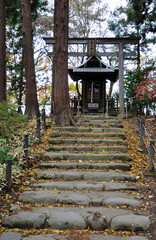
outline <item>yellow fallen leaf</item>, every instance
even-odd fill
[[[7,193],[6,195],[6,200],[10,199],[9,198],[9,195]]]

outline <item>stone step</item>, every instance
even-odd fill
[[[125,132],[118,118],[114,117],[109,118],[102,114],[92,115],[94,114],[86,114],[76,118],[78,123],[81,127],[61,127],[54,128],[55,132],[51,134],[52,139],[49,139],[49,143],[55,145],[63,144],[66,146],[48,146],[46,156],[51,158],[50,162],[43,162],[37,165],[41,168],[36,174],[38,180],[30,186],[33,190],[26,191],[20,194],[17,205],[11,207],[10,212],[5,218],[2,223],[2,227],[8,227],[12,229],[39,229],[40,233],[55,229],[58,233],[32,236],[25,236],[21,239],[34,240],[43,239],[66,240],[69,238],[63,234],[59,234],[59,230],[68,230],[73,229],[80,230],[86,230],[91,229],[95,234],[85,239],[96,240],[124,240],[128,239],[133,240],[147,240],[146,238],[137,236],[128,238],[108,235],[99,235],[99,231],[103,231],[107,229],[118,231],[120,230],[127,231],[146,231],[150,225],[149,217],[141,215],[136,209],[141,203],[140,199],[136,193],[136,176],[124,171],[129,171],[131,167],[131,157],[126,153],[127,147],[127,143],[125,140]],[[115,153],[103,153],[108,151],[114,151]],[[9,240],[13,238],[9,234]],[[70,238],[72,239],[80,239],[79,238]],[[96,152],[104,152],[102,153],[94,153]]]
[[[14,214],[7,215],[2,223],[2,227],[17,228],[21,228],[32,229],[30,228],[41,229],[48,228],[60,230],[64,230],[76,228],[78,230],[83,230],[89,228],[96,231],[107,229],[119,230],[140,231],[145,231],[149,228],[150,224],[149,217],[135,214],[135,212],[129,209],[106,208],[104,207],[86,207],[82,208],[78,207],[51,207],[53,208],[45,207],[35,207],[28,211],[22,211],[22,207],[18,206],[16,212],[14,206]]]
[[[118,118],[113,117],[109,118],[102,114],[92,115],[94,114],[86,114],[77,118],[78,123],[81,127],[62,127],[54,128],[55,132],[52,133],[52,139],[49,139],[49,143],[56,145],[63,144],[66,146],[48,146],[46,155],[51,158],[51,162],[43,162],[37,165],[41,168],[36,174],[36,182],[31,185],[33,191],[27,191],[20,194],[17,205],[11,207],[9,215],[7,215],[2,223],[4,227],[25,229],[39,229],[40,233],[55,229],[58,234],[50,234],[24,237],[25,240],[52,239],[68,240],[68,236],[60,236],[58,230],[68,230],[72,229],[81,230],[85,230],[90,229],[94,231],[94,236],[89,236],[89,240],[124,240],[128,239],[133,240],[148,240],[142,237],[128,238],[105,235],[95,235],[99,231],[104,231],[104,229],[130,231],[146,231],[150,225],[149,217],[140,215],[138,211],[134,211],[141,203],[140,199],[136,194],[136,176],[122,171],[129,171],[131,167],[131,157],[126,153],[127,143],[125,140],[125,133]],[[104,153],[106,151],[124,151],[124,153]],[[103,153],[94,153],[96,152],[103,152]]]
[[[37,172],[37,178],[40,179],[62,179],[68,181],[80,180],[91,181],[113,181],[111,180],[120,181],[136,181],[136,177],[133,175],[121,172],[109,172],[93,171],[95,172],[89,171],[67,171],[61,171],[63,170],[57,171],[52,171],[44,170],[46,171],[41,171]]]
[[[112,162],[108,163],[100,163],[82,162],[75,162],[69,161],[71,162],[55,162],[41,163],[40,162],[39,167],[45,168],[49,168],[66,169],[66,170],[73,169],[92,169],[99,170],[110,169],[114,170],[118,169],[124,171],[130,171],[131,167],[131,164],[121,163],[116,163]]]
[[[76,124],[78,127],[84,126],[84,123],[86,126],[86,123],[88,127],[89,125],[93,126],[91,125],[95,126],[96,124],[100,124],[101,128],[102,127],[105,125],[107,125],[106,127],[112,126],[113,127],[117,127],[119,124],[121,127],[121,122],[118,120],[112,120],[114,119],[108,120],[108,119],[106,120],[102,119],[104,120],[96,119],[98,120],[86,119],[80,119],[82,120],[78,120]]]
[[[98,127],[103,128],[109,128],[107,127],[111,128],[109,127],[116,128],[114,127],[119,128],[123,128],[123,125],[120,123],[103,123],[101,120],[101,124],[99,121],[99,123],[91,121],[92,122],[87,121],[89,122],[80,122],[82,123],[78,122],[77,125],[78,127],[82,126],[83,127],[90,127],[95,128],[93,127],[98,128]]]
[[[56,152],[61,151],[65,151],[72,152],[70,151],[86,152],[91,152],[89,151],[96,152],[110,152],[108,151],[117,152],[121,152],[126,153],[127,149],[127,147],[125,146],[48,146],[47,148],[46,146],[46,151],[51,151]]]
[[[83,127],[77,127],[68,126],[64,127],[55,127],[54,129],[55,131],[68,132],[91,132],[98,133],[113,132],[124,133],[125,135],[125,130],[121,128],[114,128],[116,127],[112,128],[109,127],[105,128],[99,128]]]
[[[108,139],[73,139],[75,138],[69,139],[59,139],[55,138],[57,139],[52,138],[54,139],[49,139],[48,141],[49,143],[54,145],[63,144],[83,144],[88,145],[93,144],[97,145],[101,144],[108,145],[120,145],[127,146],[127,141],[122,140]]]
[[[84,123],[97,124],[109,124],[107,125],[112,124],[121,124],[120,120],[116,119],[107,119],[109,118],[105,119],[99,118],[94,119],[94,120],[90,118],[87,119],[83,118],[85,119],[80,119],[77,121],[77,125],[80,125]]]
[[[136,190],[136,187],[133,182],[125,183],[121,182],[109,182],[83,181],[61,181],[45,182],[41,181],[43,182],[38,182],[33,184],[33,187],[38,188],[56,189],[59,190],[83,190],[105,191],[103,190],[110,191],[118,191],[127,190],[132,191]]]
[[[82,114],[84,115],[75,116],[75,119],[94,119],[92,120],[97,119],[106,119],[107,120],[114,119],[118,120],[119,118],[115,116],[109,116],[109,117],[105,115],[107,114],[96,114],[98,115],[92,114]]]
[[[43,234],[36,235],[38,234],[32,235],[30,235],[26,237],[22,238],[22,234],[14,232],[7,232],[2,234],[1,239],[2,240],[22,240],[20,239],[29,240],[69,240],[69,238],[70,236],[70,239],[76,239],[77,236],[80,236],[81,239],[88,240],[149,240],[145,237],[141,236],[136,236],[126,237],[118,236],[107,234],[108,235],[94,234],[94,235],[87,233],[82,233],[82,231],[78,232],[74,234],[67,234],[70,235],[67,237],[62,235],[58,233],[56,234],[47,234],[41,235]]]
[[[47,152],[45,155],[50,158],[54,160],[88,160],[92,161],[91,160],[95,161],[100,160],[116,160],[127,161],[131,161],[131,156],[125,153],[109,153],[105,154],[91,153],[72,153],[60,152],[62,153]]]
[[[78,191],[74,192],[70,191],[58,191],[60,192],[53,190],[39,190],[35,191],[27,191],[21,194],[19,198],[18,199],[19,202],[28,203],[55,204],[71,205],[92,206],[113,206],[111,207],[120,206],[126,206],[134,208],[140,206],[140,201],[133,196],[129,195],[128,193],[118,192],[99,191],[98,193],[94,191],[88,192],[82,192]]]
[[[114,138],[112,137],[116,138],[125,139],[125,134],[123,133],[83,133],[75,132],[77,133],[65,132],[54,132],[51,134],[51,138],[62,137],[66,137],[79,138],[83,137],[88,138],[109,138],[111,137]]]

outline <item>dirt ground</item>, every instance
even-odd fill
[[[156,169],[155,172],[152,174],[150,174],[147,170],[147,172],[143,170],[144,174],[144,180],[143,178],[144,184],[145,185],[140,185],[138,191],[139,189],[141,200],[143,203],[144,208],[140,208],[140,211],[142,211],[147,215],[150,217],[151,223],[150,227],[146,233],[146,236],[151,240],[155,240],[156,238]],[[142,116],[144,117],[140,117],[145,120],[145,126],[149,135],[151,140],[156,141],[156,117],[152,116]],[[140,135],[137,130],[137,122],[136,118],[132,119],[129,119],[128,121],[129,125],[133,130],[133,134],[138,137],[140,136]],[[143,147],[143,151],[146,152],[146,147]],[[156,152],[155,154],[155,160],[156,158]],[[148,174],[152,176],[147,176]],[[156,143],[155,146],[156,148]]]
[[[155,170],[155,175],[151,176],[144,176],[143,180],[144,184],[143,185],[139,185],[138,190],[140,194],[140,198],[143,204],[140,208],[140,211],[144,214],[150,217],[151,222],[151,226],[145,234],[149,240],[155,240],[156,238],[156,186],[156,172]],[[9,213],[9,210],[12,204],[14,204],[17,200],[19,193],[19,186],[15,184],[14,184],[11,192],[7,192],[4,188],[0,193],[1,194],[0,201],[0,229],[4,216]],[[151,140],[156,140],[156,117],[150,116],[146,117],[143,117],[145,121],[145,125],[150,136]],[[132,118],[134,119],[129,119],[127,120],[128,124],[131,128],[133,131],[134,136],[139,136],[139,133],[137,132],[136,123],[136,118]],[[24,182],[24,178],[21,179],[21,185],[23,180]],[[142,151],[146,151],[144,147]]]

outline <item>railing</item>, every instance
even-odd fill
[[[72,111],[78,115],[79,115],[82,110],[82,100],[81,100],[78,98],[74,97],[73,99],[70,99],[70,106]]]
[[[19,152],[23,150],[23,160],[22,158],[23,165],[26,169],[28,166],[28,157],[29,153],[28,152],[28,148],[32,146],[29,143],[29,136],[27,135],[25,135],[24,140],[24,142],[17,152],[15,154],[12,159],[10,159],[6,160],[6,183],[4,183],[2,188],[6,188],[7,191],[10,191],[12,187],[12,162],[16,157],[19,153]],[[37,142],[39,144],[41,142],[40,139],[41,135],[40,130],[41,123],[40,125],[40,118],[38,118],[36,122],[36,136],[34,142]],[[46,122],[45,109],[42,109],[41,120],[42,118],[42,127],[45,131],[46,129]]]
[[[107,98],[106,99],[106,104],[105,102],[106,108],[106,115],[107,115],[111,112],[118,112],[119,110],[119,101],[112,98],[111,99]]]
[[[114,112],[118,112],[120,108],[119,105],[119,101],[112,98],[110,99],[107,98],[106,101],[106,116],[110,115],[109,114],[109,113]],[[125,102],[125,104],[124,109],[125,109],[126,119],[128,118],[128,112],[130,112],[130,101],[129,103],[126,99]]]
[[[109,115],[109,113],[114,112],[118,112],[119,110],[119,101],[114,99],[115,98],[106,98],[106,100],[104,102],[104,106],[106,115]],[[70,99],[70,105],[73,112],[79,115],[79,114],[82,110],[82,100],[79,99],[75,97],[72,99]],[[126,117],[127,115],[130,110],[130,102],[129,102],[125,100],[125,109]]]
[[[140,147],[143,147],[145,144],[148,153],[149,155],[149,171],[152,172],[156,169],[154,160],[155,158],[155,154],[156,150],[155,145],[155,141],[152,141],[148,133],[144,123],[144,119],[143,121],[139,115],[137,118],[137,129],[139,133],[140,131]],[[148,148],[148,144],[145,139],[145,133],[150,143]]]

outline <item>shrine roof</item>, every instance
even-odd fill
[[[81,79],[85,80],[85,77],[89,77],[91,75],[97,76],[103,79],[108,79],[112,81],[116,81],[118,78],[118,72],[119,72],[118,68],[117,68],[110,66],[102,61],[101,58],[100,58],[96,56],[90,56],[85,62],[78,66],[70,69],[68,69],[69,74],[72,79],[72,80],[77,81]]]

